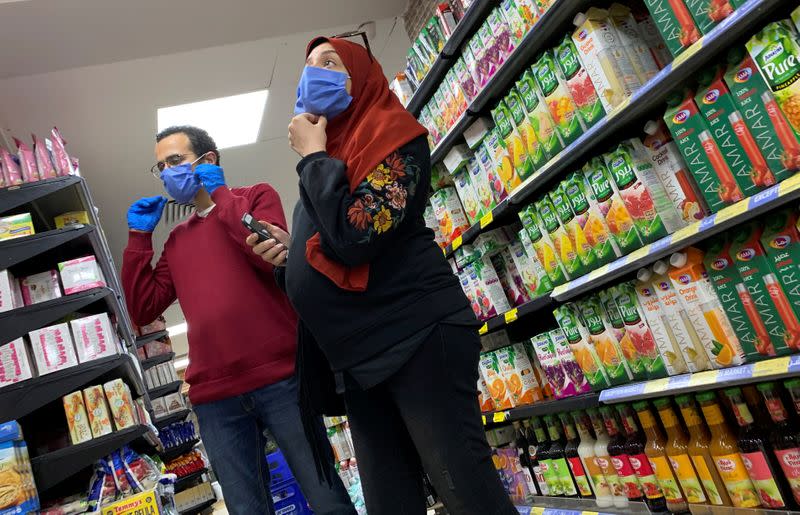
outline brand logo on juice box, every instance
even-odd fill
[[[582,29],[578,34],[577,37],[579,41],[581,41],[585,40],[588,35],[588,31],[586,29]]]
[[[796,468],[800,467],[800,452],[790,450],[788,451],[783,451],[784,454],[781,457],[783,463],[792,468]]]
[[[723,270],[728,267],[729,264],[727,259],[723,258],[719,258],[714,260],[711,264],[711,268],[715,270]]]
[[[628,458],[632,466],[635,470],[637,470],[642,467],[640,466],[642,465],[639,459],[635,457],[632,456]]]
[[[717,464],[721,472],[725,472],[727,473],[735,471],[736,467],[736,463],[733,460],[725,458],[717,458]]]
[[[646,287],[641,289],[642,294],[647,297],[652,296],[653,292],[650,290],[651,289]]]
[[[784,52],[784,48],[782,42],[777,41],[762,55],[761,59],[765,62],[769,62],[780,55]]]
[[[614,168],[618,168],[624,165],[625,161],[624,156],[620,156],[611,161],[611,166]]]
[[[752,259],[755,255],[756,253],[754,249],[750,248],[744,248],[737,253],[737,258],[742,261],[748,261]]]
[[[669,290],[669,283],[665,282],[667,281],[661,281],[663,282],[659,282],[658,286],[660,290],[665,291]]]
[[[690,283],[691,281],[691,277],[687,274],[683,274],[678,277],[678,280],[680,283],[685,285]]]
[[[769,243],[770,247],[777,249],[782,249],[788,246],[791,242],[790,237],[786,236],[777,236]]]
[[[747,82],[750,78],[752,76],[753,72],[751,67],[744,67],[737,72],[734,80],[738,83],[742,83]]]
[[[688,109],[683,109],[676,113],[673,117],[673,122],[677,124],[681,124],[685,122],[689,117],[691,113]]]
[[[704,104],[712,104],[716,102],[719,97],[720,94],[718,89],[713,89],[709,91],[704,95],[703,100]]]

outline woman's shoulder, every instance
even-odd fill
[[[388,166],[401,160],[407,164],[413,164],[419,167],[430,168],[430,151],[426,137],[423,135],[415,138],[397,149],[384,159],[383,164]]]

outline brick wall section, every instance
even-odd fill
[[[403,16],[406,31],[411,41],[414,41],[426,23],[435,12],[437,4],[443,0],[409,0],[407,9]]]

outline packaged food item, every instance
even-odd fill
[[[662,69],[674,59],[669,50],[656,25],[646,8],[641,3],[641,6],[632,6],[632,12],[637,24],[640,35],[646,43],[651,53],[659,68]]]
[[[81,391],[77,391],[64,396],[62,399],[69,429],[71,443],[74,445],[88,441],[93,438],[92,433],[83,398]]]
[[[92,436],[95,438],[112,432],[113,428],[105,395],[102,386],[96,385],[87,388],[83,390],[83,395],[84,401]]]
[[[524,149],[529,166],[523,167],[520,177],[523,181],[530,177],[533,171],[543,166],[548,160],[543,148],[537,137],[533,126],[524,106],[520,95],[516,88],[512,88],[504,100],[506,104],[517,131],[522,141]]]
[[[479,92],[483,89],[493,73],[496,71],[488,61],[485,48],[478,33],[477,33],[468,41],[469,52],[464,52],[463,56],[468,67],[475,80]]]
[[[532,67],[532,72],[543,102],[547,105],[556,128],[562,139],[564,146],[568,146],[578,138],[585,130],[585,126],[577,107],[571,96],[566,84],[560,77],[552,52],[544,52]]]
[[[501,228],[495,229],[479,234],[474,240],[472,245],[475,251],[478,253],[479,257],[485,256],[490,257],[502,251],[511,241],[505,231]]]
[[[500,48],[495,39],[491,28],[487,19],[479,28],[476,36],[483,50],[482,57],[482,61],[486,82],[494,76],[501,65],[503,64],[505,57],[501,55]]]
[[[42,273],[30,275],[19,280],[20,288],[22,297],[26,306],[61,297],[61,291],[59,283],[58,274],[55,270],[50,270]]]
[[[538,259],[553,286],[562,284],[569,280],[569,276],[565,270],[555,246],[548,232],[543,230],[543,226],[537,210],[535,204],[531,204],[520,211],[519,216],[530,239]]]
[[[505,190],[511,192],[521,184],[523,175],[526,177],[531,175],[533,171],[531,162],[527,160],[526,150],[522,140],[514,125],[505,103],[501,100],[496,108],[492,110],[492,116],[496,125],[496,130],[504,151],[499,155],[499,177],[503,181]]]
[[[0,270],[0,312],[3,312],[22,307],[25,305],[20,291],[19,284],[13,275],[9,270]]]
[[[587,272],[580,259],[576,249],[574,240],[570,237],[565,228],[561,225],[556,209],[548,195],[546,195],[534,202],[534,204],[543,234],[547,233],[548,236],[553,245],[555,252],[563,266],[567,277],[579,277]]]
[[[630,335],[627,334],[626,327],[620,311],[610,290],[602,290],[597,293],[597,299],[600,302],[602,309],[600,313],[606,328],[618,343],[620,351],[625,359],[634,380],[642,380],[647,379],[648,373],[642,358],[638,353],[634,345]]]
[[[621,315],[625,325],[626,333],[644,365],[648,378],[652,379],[666,376],[666,370],[664,361],[652,332],[646,321],[646,317],[641,306],[638,301],[633,281],[618,284],[610,289],[610,293]]]
[[[82,363],[103,357],[119,354],[119,346],[114,329],[106,312],[73,320],[70,323],[75,340],[79,361]]]
[[[575,303],[581,322],[588,332],[588,337],[600,360],[612,385],[626,383],[633,379],[632,373],[625,359],[619,344],[610,329],[605,323],[603,317],[603,307],[597,295],[591,295]]]
[[[0,346],[0,388],[34,377],[34,368],[23,338],[19,338],[6,344]]]
[[[5,187],[21,184],[25,182],[20,168],[14,160],[9,152],[4,148],[0,148],[0,162],[2,165],[2,173],[0,173],[0,180],[2,180],[2,184],[0,186]]]
[[[570,205],[575,216],[575,220],[583,234],[587,243],[596,259],[596,268],[608,263],[622,255],[600,211],[590,185],[586,181],[585,176],[579,172],[572,172],[562,184],[563,190],[569,200]]]
[[[0,497],[0,513],[16,514],[39,513],[40,506],[32,471],[27,446],[22,437],[21,429],[16,421],[9,421],[0,425],[0,433],[4,434],[0,440],[0,484],[3,488]]]
[[[182,393],[177,392],[165,396],[165,401],[167,409],[169,413],[173,413],[178,412],[186,408],[186,405]]]
[[[463,135],[468,147],[473,151],[477,148],[494,125],[490,119],[486,117],[478,117],[474,122],[464,130]]]
[[[588,393],[593,389],[584,374],[572,351],[570,343],[563,332],[559,327],[547,333],[557,357],[566,373],[565,381],[571,382],[574,387],[576,394]],[[567,382],[563,390],[566,392],[571,391]]]
[[[717,24],[728,16],[733,13],[734,9],[729,0],[683,0],[701,34],[706,34],[712,30]]]
[[[0,240],[3,240],[27,236],[35,234],[35,230],[30,213],[24,213],[22,214],[12,215],[4,217],[0,217]]]
[[[477,95],[480,90],[475,78],[467,65],[468,60],[472,61],[471,53],[467,47],[465,47],[461,57],[454,63],[454,68],[458,83],[467,100],[471,102]]]
[[[474,290],[475,300],[480,309],[480,319],[485,320],[507,311],[511,308],[505,295],[496,272],[489,258],[485,256],[479,260],[469,265],[463,270],[470,281]]]
[[[800,259],[800,233],[798,229],[798,213],[796,209],[788,208],[783,210],[771,213],[764,218],[764,226],[761,241],[763,247],[771,261],[772,267],[776,274],[777,282],[782,288],[794,313],[798,313],[800,309],[800,290],[797,285],[800,280],[796,273]],[[779,292],[774,286],[775,282],[770,280],[767,284],[771,296],[777,296]],[[783,302],[775,300],[776,305]]]
[[[33,149],[40,178],[43,179],[55,178],[58,174],[52,161],[50,150],[52,144],[49,140],[40,138],[34,134],[32,136],[34,145]]]
[[[648,158],[647,150],[639,139],[631,138],[622,142],[621,146],[627,146],[627,153],[631,157],[635,174],[649,192],[656,210],[661,218],[667,232],[671,233],[687,225],[676,205],[672,203],[665,187],[653,165]]]
[[[481,217],[483,213],[482,207],[471,181],[471,174],[467,169],[462,169],[455,173],[453,177],[457,192],[465,211],[469,224],[475,224]]]
[[[90,224],[90,220],[86,211],[72,211],[54,217],[54,221],[56,228],[61,229],[68,226],[75,225],[86,225]]]
[[[612,184],[612,179],[603,159],[599,156],[591,159],[583,168],[583,174],[593,193],[596,200],[598,209],[610,231],[620,251],[624,255],[642,246],[642,241],[635,224],[616,188]]]
[[[506,166],[506,173],[510,172],[510,159],[503,144],[497,128],[494,128],[487,134],[478,150],[478,155],[481,164],[487,172],[495,200],[498,204],[510,194],[506,187],[502,169],[505,156]],[[505,175],[507,180],[509,175]]]
[[[525,351],[523,344],[519,343],[495,351],[501,373],[515,406],[527,405],[543,400],[542,390],[536,379],[533,366]]]
[[[104,384],[103,387],[112,414],[115,427],[119,430],[134,426],[138,423],[134,413],[134,405],[129,387],[120,379],[115,379]]]
[[[530,342],[531,348],[542,367],[546,379],[556,399],[568,397],[576,394],[574,386],[571,381],[567,376],[565,370],[562,366],[551,341],[547,333],[542,333],[532,338]]]
[[[16,138],[13,138],[18,150],[18,155],[20,163],[19,168],[24,182],[34,182],[41,179],[36,163],[34,152],[29,146],[22,141]]]
[[[596,350],[589,340],[588,330],[581,324],[576,305],[568,303],[554,309],[554,315],[557,323],[567,340],[576,361],[593,390],[597,391],[609,387],[611,383],[600,358]]]
[[[52,143],[52,157],[55,165],[56,173],[61,176],[74,174],[73,166],[70,158],[66,151],[66,142],[57,127],[53,127],[51,131]]]
[[[512,37],[511,28],[499,8],[495,8],[489,14],[487,18],[487,24],[492,33],[493,41],[493,49],[497,55],[498,69],[508,58],[516,47],[516,38]]]
[[[496,409],[500,410],[514,408],[514,402],[503,378],[498,358],[495,352],[488,352],[482,354],[479,361],[479,367],[481,375],[486,383],[488,387]]]
[[[570,241],[570,244],[576,253],[581,266],[579,270],[576,270],[576,275],[582,275],[597,267],[597,258],[583,231],[583,227],[573,211],[565,190],[563,182],[549,192],[549,197],[554,207],[559,220],[564,228]]]
[[[78,361],[69,327],[65,322],[33,331],[28,334],[38,373],[41,376],[77,365]]]
[[[589,75],[581,60],[570,35],[567,35],[553,51],[553,56],[558,67],[559,77],[565,83],[570,95],[576,106],[582,120],[587,128],[591,127],[598,121],[605,116],[606,112]]]
[[[530,300],[530,295],[524,283],[521,275],[517,269],[511,257],[509,249],[506,248],[497,255],[490,259],[494,267],[506,296],[512,306],[518,306]]]
[[[513,242],[509,248],[513,260],[532,299],[545,295],[553,289],[552,283],[538,259],[535,248],[526,229],[522,229],[519,233],[519,241]]]
[[[514,0],[503,0],[500,5],[500,9],[510,31],[511,42],[515,47],[520,43],[530,28],[526,19]]]
[[[564,148],[564,144],[554,122],[547,105],[544,101],[537,85],[532,69],[527,69],[516,83],[516,88],[520,95],[524,107],[537,140],[541,145],[545,161],[554,157]]]
[[[630,8],[615,2],[608,8],[609,19],[616,31],[616,35],[635,72],[640,84],[644,84],[657,74],[660,69],[644,39],[640,33],[638,24],[634,17]]]
[[[492,398],[485,380],[482,376],[479,376],[477,383],[478,390],[479,396],[479,405],[482,412],[490,412],[496,409],[494,402]]]
[[[691,14],[682,0],[644,0],[645,5],[650,12],[656,25],[673,57],[677,56],[694,43],[700,39],[701,34]]]

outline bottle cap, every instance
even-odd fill
[[[585,13],[579,12],[574,16],[573,21],[573,25],[578,26],[580,26],[584,24],[588,18],[587,17]]]
[[[774,382],[765,382],[763,383],[759,383],[756,387],[759,391],[764,392],[770,391],[775,389],[776,385]]]
[[[675,397],[675,400],[679,405],[684,404],[690,404],[691,402],[691,398],[689,394],[682,394]]]
[[[633,408],[637,411],[642,411],[648,409],[648,405],[647,401],[641,400],[643,401],[638,401],[633,404]]]
[[[687,261],[687,254],[682,252],[678,252],[671,255],[669,262],[671,266],[677,267],[681,267],[685,265]]]
[[[702,402],[712,400],[716,400],[716,396],[715,396],[714,392],[704,392],[700,393],[698,393],[695,397],[697,401]]]
[[[656,408],[660,408],[669,406],[670,404],[670,399],[665,397],[664,398],[660,398],[653,400],[653,403]]]
[[[730,397],[733,396],[737,396],[742,394],[742,392],[741,388],[737,387],[730,387],[732,388],[728,388],[724,389],[725,396],[726,395]]]
[[[784,386],[787,388],[795,388],[800,387],[800,379],[796,378],[795,379],[791,379],[784,382]]]
[[[649,135],[653,135],[657,132],[659,127],[659,123],[654,120],[650,120],[645,124],[644,128],[644,132]]]
[[[649,280],[652,276],[652,272],[646,268],[641,268],[637,273],[637,279],[642,282],[645,282]]]
[[[668,264],[662,260],[659,260],[655,262],[653,266],[653,270],[656,274],[661,275],[665,274],[668,270]]]

